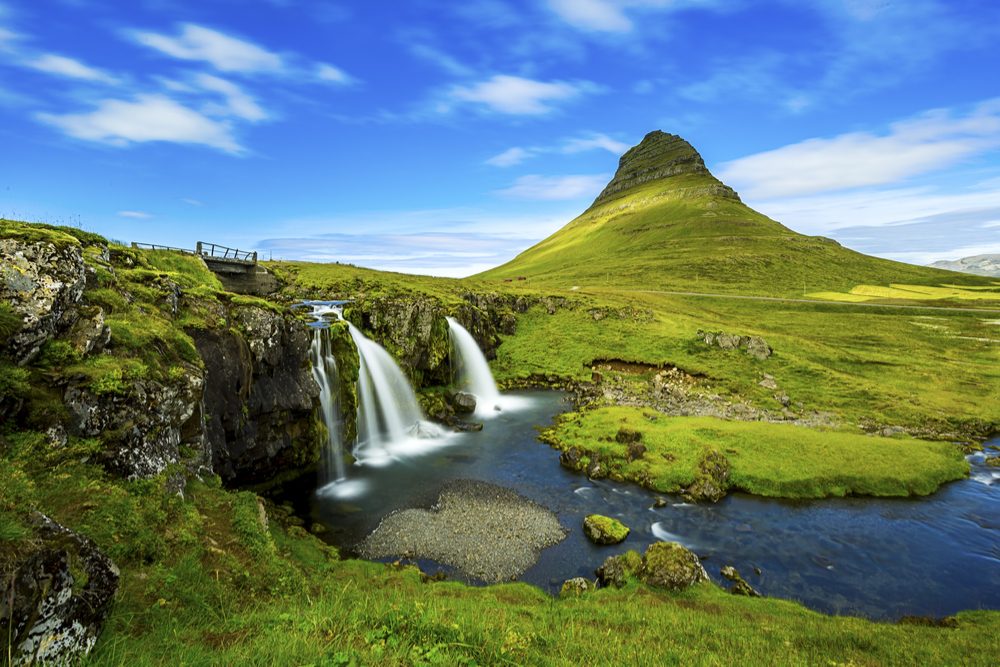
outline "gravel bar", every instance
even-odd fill
[[[404,557],[430,559],[456,568],[468,576],[490,583],[514,580],[537,561],[540,551],[563,540],[567,534],[554,513],[509,489],[480,481],[458,480],[446,484],[432,508],[399,510],[385,517],[374,531],[358,545],[357,553],[364,558]]]

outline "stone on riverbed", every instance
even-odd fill
[[[678,543],[672,542],[657,542],[648,547],[643,557],[643,564],[639,572],[640,579],[647,584],[672,590],[682,590],[695,584],[709,580],[707,573],[696,555]]]
[[[358,555],[372,559],[406,555],[413,558],[433,560],[454,567],[468,576],[489,583],[513,580],[535,563],[541,550],[565,539],[566,531],[559,523],[554,513],[509,489],[480,481],[461,480],[448,483],[441,492],[435,505],[428,509],[407,509],[395,512],[383,518],[379,526],[357,548]]]
[[[604,545],[617,544],[625,540],[631,530],[617,519],[597,514],[592,514],[585,517],[583,523],[583,529],[586,536],[595,544]]]

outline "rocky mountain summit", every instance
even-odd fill
[[[1000,277],[1000,254],[981,254],[950,261],[944,260],[932,263],[930,266],[937,268],[979,275]]]

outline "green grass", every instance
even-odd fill
[[[967,476],[969,468],[959,448],[949,443],[923,441],[910,438],[888,438],[810,429],[792,425],[757,422],[738,422],[706,417],[668,417],[648,409],[625,407],[606,407],[561,416],[556,425],[545,432],[544,439],[564,450],[575,447],[591,460],[598,458],[615,478],[637,482],[660,492],[674,492],[695,482],[699,462],[709,451],[716,450],[730,462],[730,488],[768,497],[807,498],[853,495],[890,496],[926,495],[936,491],[941,484]],[[628,461],[626,444],[617,441],[615,435],[623,429],[641,433],[646,450],[642,457]]]
[[[271,507],[266,527],[261,521],[256,497],[220,489],[215,481],[189,483],[183,499],[163,492],[166,475],[142,482],[117,481],[83,460],[88,450],[86,443],[72,443],[67,451],[53,451],[39,434],[22,434],[0,441],[0,524],[9,536],[23,535],[20,514],[36,508],[91,537],[122,569],[121,587],[109,621],[88,665],[238,664],[243,665],[386,665],[576,665],[580,664],[695,665],[765,664],[786,665],[991,665],[999,637],[997,612],[962,612],[952,628],[899,625],[818,614],[789,601],[735,597],[709,584],[675,595],[635,584],[559,601],[524,583],[478,588],[456,583],[427,583],[416,570],[337,558],[336,552],[302,530],[283,509]]]

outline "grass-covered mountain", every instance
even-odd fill
[[[935,284],[963,279],[943,271],[875,258],[845,248],[829,238],[801,235],[745,205],[735,191],[712,176],[697,151],[683,138],[655,130],[623,155],[614,178],[585,212],[551,236],[501,266],[479,275],[484,278],[499,279],[526,277],[532,281],[563,287],[615,286],[632,288],[777,295],[800,295],[811,292],[848,290],[856,285],[896,283]]]

